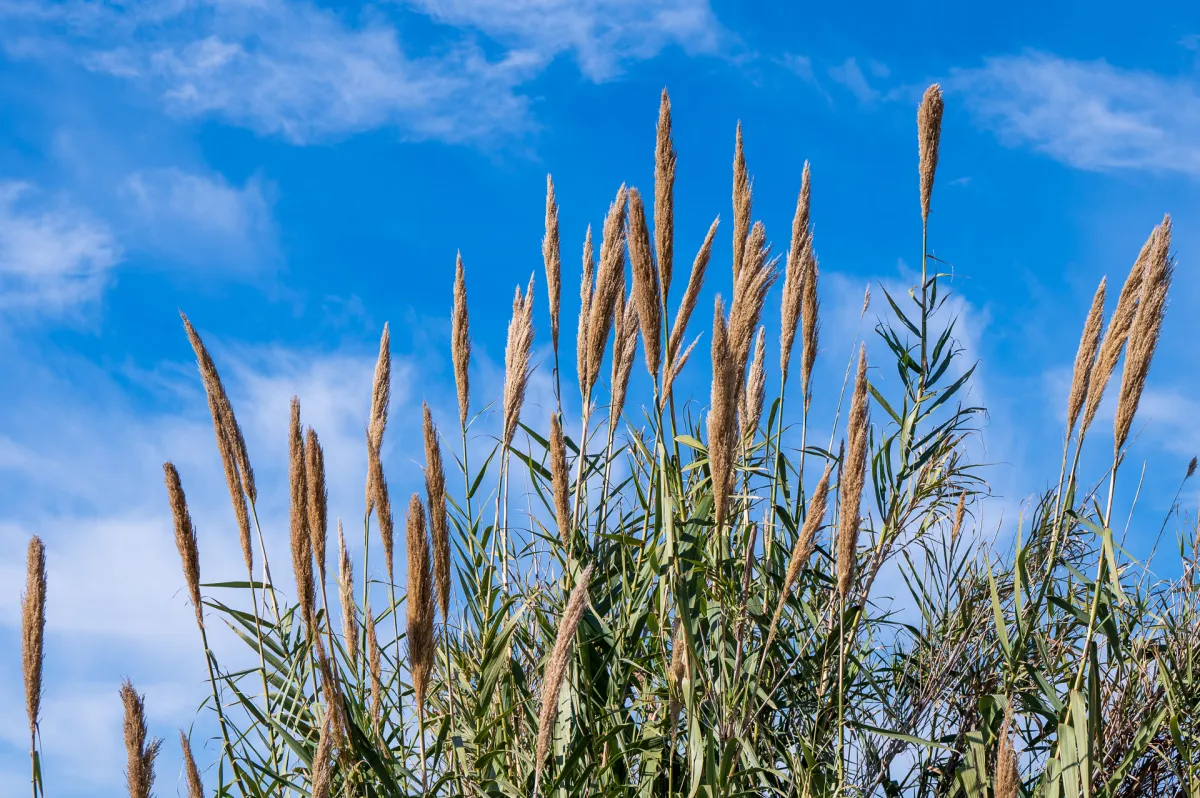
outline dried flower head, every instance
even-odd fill
[[[144,707],[144,697],[138,694],[127,678],[123,683],[120,692],[124,708],[124,740],[127,753],[127,781],[130,798],[149,798],[155,777],[154,770],[154,763],[162,743],[156,738],[148,741]]]
[[[418,711],[423,717],[426,692],[434,658],[434,590],[429,541],[426,530],[424,508],[417,494],[413,494],[409,503],[406,524],[407,590],[407,637],[410,668]]]
[[[818,349],[819,329],[818,316],[819,312],[818,289],[819,272],[817,259],[811,246],[806,250],[803,262],[803,272],[801,280],[802,334],[801,371],[802,391],[806,411],[811,400],[811,381],[813,368]]]
[[[368,460],[379,455],[381,451],[390,400],[391,371],[390,350],[390,334],[388,325],[385,323],[381,337],[379,352],[373,380],[372,397],[367,433]],[[376,491],[373,484],[374,474],[372,469],[368,468],[366,487],[366,510],[368,518],[374,506]]]
[[[747,248],[747,236],[750,229],[750,221],[752,210],[752,184],[749,178],[744,153],[741,121],[737,125],[736,134],[733,187],[733,204],[734,218],[733,241],[733,276],[736,284],[744,261]]]
[[[868,383],[866,375],[867,363],[864,347],[861,347],[855,386],[848,422],[848,445],[842,467],[840,482],[840,511],[837,556],[838,591],[843,600],[848,596],[853,580],[860,522],[859,512],[866,471],[869,426]]]
[[[595,264],[591,226],[589,225],[586,232],[583,254],[580,293],[581,303],[577,334],[577,373],[582,394],[586,399],[591,385],[587,382],[589,373],[588,361],[589,353],[588,335],[595,278]]]
[[[509,327],[505,358],[506,367],[503,406],[503,448],[507,450],[516,431],[532,370],[530,361],[534,334],[532,318],[533,304],[533,277],[531,277],[526,294],[522,297],[519,286],[514,297],[513,314]]]
[[[722,301],[719,296],[715,299],[712,345],[711,349],[713,374],[708,425],[708,452],[714,499],[714,522],[719,530],[725,520],[733,479],[733,460],[735,452],[737,429],[736,405],[740,379],[735,368]]]
[[[734,361],[734,369],[739,388],[746,368],[754,335],[760,321],[767,294],[778,276],[777,259],[770,257],[770,247],[766,242],[765,229],[761,223],[755,223],[746,242],[746,251],[742,267],[735,282],[728,323],[729,345]]]
[[[965,504],[967,493],[965,490],[960,493],[954,516],[951,532],[951,543],[956,542],[960,534],[965,513]]]
[[[353,563],[346,546],[340,518],[338,524],[340,602],[342,607],[343,619],[343,636],[348,660],[355,662],[359,651],[359,630],[357,618],[357,607],[354,596],[354,586]]]
[[[315,600],[311,535],[308,508],[308,485],[305,456],[305,447],[301,429],[299,400],[293,397],[291,408],[291,420],[289,441],[290,455],[289,475],[291,496],[290,527],[290,547],[297,590],[297,599],[305,623],[311,635],[315,635]]]
[[[39,536],[33,536],[30,540],[27,551],[27,578],[25,591],[21,598],[22,618],[22,667],[28,720],[32,739],[36,735],[40,717],[40,705],[43,687],[45,612],[47,586],[45,554],[45,547]]]
[[[673,145],[670,98],[665,87],[661,95],[656,141],[655,168],[655,194],[654,221],[658,271],[664,299],[669,296],[673,267],[673,193],[677,155]]]
[[[381,739],[382,695],[382,675],[380,651],[377,637],[376,624],[369,605],[366,609],[366,638],[368,665],[370,680],[372,726],[376,739]]]
[[[553,487],[554,503],[559,535],[565,548],[569,546],[571,527],[571,521],[569,499],[569,478],[565,440],[558,414],[551,413],[551,432],[549,441],[550,455],[550,468]]]
[[[1000,741],[997,753],[995,780],[995,798],[1017,798],[1020,794],[1020,778],[1016,753],[1012,743],[1011,730],[1013,720],[1011,705],[1006,712],[1000,735]]]
[[[372,491],[372,505],[374,506],[385,557],[385,562],[389,583],[394,583],[394,524],[387,481],[383,471],[380,452],[368,446],[368,484]]]
[[[163,467],[168,495],[174,521],[175,537],[191,602],[193,606],[198,625],[203,628],[204,624],[200,590],[198,545],[196,531],[191,519],[185,495],[178,472],[172,463],[166,462]]]
[[[639,320],[639,313],[632,295],[614,315],[614,340],[612,362],[611,389],[611,401],[609,409],[609,423],[614,430],[622,413],[637,347]]]
[[[1133,419],[1137,411],[1153,357],[1158,344],[1174,267],[1169,251],[1172,230],[1170,217],[1166,215],[1156,232],[1154,244],[1148,256],[1140,293],[1137,314],[1130,329],[1117,408],[1114,419],[1114,451],[1118,455],[1128,436]]]
[[[305,448],[306,468],[306,481],[308,492],[307,505],[311,546],[316,563],[319,584],[324,585],[326,580],[327,561],[326,556],[328,527],[327,518],[327,494],[323,451],[316,432],[310,427],[307,431]]]
[[[1073,377],[1068,400],[1068,435],[1072,432],[1086,398],[1097,351],[1099,347],[1103,320],[1103,308],[1105,300],[1106,277],[1100,283],[1095,293],[1089,314],[1086,319],[1074,364]]]
[[[199,771],[195,762],[189,739],[181,729],[180,736],[181,749],[184,762],[188,798],[204,798],[204,790]]]
[[[679,355],[686,334],[686,330],[704,284],[707,270],[711,257],[712,245],[719,222],[719,218],[712,222],[703,243],[694,260],[687,285],[672,327],[668,348],[671,370],[677,370]],[[664,390],[664,395],[668,392]]]
[[[587,340],[588,344],[587,365],[587,378],[584,382],[584,396],[589,396],[599,374],[613,321],[613,315],[624,292],[624,254],[625,250],[627,189],[622,185],[609,209],[604,226],[604,237],[601,245],[599,270],[596,280],[596,286],[590,303]]]
[[[465,429],[469,408],[469,377],[468,372],[471,350],[471,343],[469,335],[469,321],[464,268],[460,252],[456,258],[456,273],[453,298],[451,352],[456,384],[460,419],[460,423]]]
[[[633,278],[632,296],[637,305],[637,315],[640,321],[648,371],[653,379],[657,379],[661,361],[662,329],[662,309],[658,273],[654,266],[643,203],[637,188],[629,191],[629,222],[628,245]]]
[[[558,709],[559,696],[572,655],[574,638],[587,606],[588,587],[595,565],[589,565],[580,576],[567,601],[557,632],[556,640],[544,672],[535,760],[535,796],[541,772],[550,745],[553,728]]]
[[[780,363],[782,383],[786,384],[792,351],[802,312],[803,284],[807,251],[812,245],[810,214],[810,170],[807,160],[803,169],[801,185],[792,226],[791,241],[786,260],[781,306]]]
[[[749,445],[756,431],[762,414],[765,395],[765,328],[760,326],[754,348],[754,355],[746,383],[744,394],[744,409],[741,419],[742,440]]]
[[[542,249],[547,282],[547,291],[550,308],[552,345],[556,354],[558,350],[560,321],[561,283],[561,263],[558,208],[555,198],[554,184],[551,176],[547,174],[547,187],[545,225],[545,233],[542,244]]]
[[[426,459],[425,480],[433,549],[433,570],[437,593],[437,599],[444,623],[448,623],[451,574],[451,560],[450,543],[446,504],[446,485],[444,469],[436,428],[433,423],[428,405],[423,403],[423,436]]]
[[[935,175],[938,164],[941,129],[944,110],[944,102],[939,84],[933,84],[925,92],[918,110],[918,129],[920,192],[923,224],[927,224]]]
[[[334,734],[333,719],[328,712],[321,725],[311,771],[311,798],[329,798],[332,767],[332,750]]]
[[[778,624],[792,587],[815,548],[816,535],[823,522],[827,506],[830,476],[832,465],[828,464],[810,500],[804,522],[793,548],[779,598],[763,650],[768,652],[777,630]]]

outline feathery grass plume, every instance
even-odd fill
[[[383,472],[380,451],[368,445],[368,486],[372,491],[370,506],[374,506],[385,557],[385,564],[390,584],[394,582],[394,534],[393,517],[390,504],[390,497],[386,478]]]
[[[837,554],[838,591],[843,600],[847,597],[853,580],[860,521],[859,513],[867,463],[868,430],[869,426],[868,383],[866,375],[867,363],[864,346],[860,346],[860,355],[850,413],[847,420],[848,430],[848,445],[840,476],[840,512]]]
[[[735,284],[738,280],[748,246],[746,238],[750,229],[750,219],[752,211],[752,185],[749,178],[744,154],[741,121],[737,123],[734,166],[733,199],[734,220],[733,239],[733,272]]]
[[[244,439],[214,363],[201,339],[185,314],[180,313],[185,331],[193,348],[206,393],[218,448],[238,526],[241,548],[248,573],[253,571],[253,556],[247,498],[252,502],[256,501],[256,486]]]
[[[372,728],[376,737],[381,739],[382,695],[382,674],[380,648],[378,642],[376,624],[369,605],[366,609],[366,642],[370,683]]]
[[[669,681],[668,724],[671,729],[672,742],[676,739],[678,718],[683,705],[683,683],[688,667],[688,660],[686,638],[680,620],[676,617],[674,625],[671,660],[669,668]]]
[[[736,405],[739,382],[731,349],[722,300],[718,295],[715,301],[711,354],[713,374],[708,425],[708,451],[714,499],[714,519],[719,530],[724,521],[733,480],[733,459],[735,452],[737,429]]]
[[[343,637],[348,659],[352,662],[357,660],[359,649],[359,629],[357,619],[357,605],[355,604],[354,591],[353,563],[346,546],[340,517],[338,521],[339,571],[340,600],[343,616]]]
[[[590,301],[587,340],[587,378],[583,387],[585,396],[589,394],[598,377],[613,321],[613,315],[624,292],[624,282],[627,188],[622,184],[606,216],[600,253],[600,261],[595,290]]]
[[[45,553],[45,545],[37,535],[30,538],[27,551],[27,578],[25,591],[21,598],[22,618],[22,665],[24,685],[31,740],[35,739],[39,723],[44,655],[45,609],[47,587]]]
[[[580,311],[577,334],[577,372],[581,393],[585,397],[590,389],[587,382],[589,372],[588,365],[589,350],[588,339],[588,332],[595,277],[595,264],[591,225],[587,227],[582,258],[582,271],[580,289]]]
[[[381,450],[383,437],[386,428],[388,409],[390,401],[391,371],[389,325],[385,323],[381,337],[378,357],[374,374],[371,405],[367,433],[368,458],[377,457]],[[368,467],[366,490],[366,506],[368,517],[374,506],[376,490],[373,485],[374,472]]]
[[[918,127],[920,194],[923,225],[927,224],[935,175],[938,164],[941,129],[944,110],[944,103],[940,85],[934,83],[925,92],[918,110]]]
[[[188,798],[204,798],[204,790],[199,771],[195,762],[189,739],[181,729],[180,734],[180,743],[185,769],[185,776]]]
[[[197,537],[179,475],[174,465],[167,461],[163,466],[169,501],[174,521],[176,543],[189,593],[198,625],[204,627],[203,613],[200,590],[199,561]]]
[[[1106,278],[1102,278],[1094,296],[1091,308],[1085,322],[1074,364],[1073,377],[1068,400],[1068,436],[1072,432],[1086,398],[1097,351],[1099,347],[1103,320],[1103,309],[1106,291]]]
[[[780,361],[781,384],[786,384],[796,334],[802,314],[803,282],[807,252],[812,245],[810,223],[810,169],[807,160],[803,169],[801,185],[793,221],[791,239],[785,266],[781,305]]]
[[[682,370],[699,340],[699,336],[680,354],[674,354],[672,358],[673,362],[665,376],[662,394],[664,396],[669,396],[675,379]]]
[[[632,296],[637,306],[637,315],[640,321],[648,371],[653,379],[657,379],[661,361],[662,331],[662,313],[660,289],[657,272],[654,266],[643,203],[639,193],[636,188],[629,191],[629,254],[632,268],[633,282]]]
[[[960,534],[965,512],[965,502],[967,494],[965,490],[960,493],[954,516],[951,532],[951,540],[952,544],[957,541]]]
[[[437,599],[444,623],[448,623],[448,616],[451,580],[451,553],[446,508],[446,481],[437,430],[433,423],[428,405],[423,402],[423,433],[426,461],[425,479],[433,549],[433,570],[437,593]]]
[[[673,194],[677,156],[672,137],[671,106],[668,91],[664,88],[661,95],[659,116],[657,125],[654,190],[655,194],[654,221],[658,271],[664,299],[669,296],[673,267]]]
[[[997,754],[994,787],[995,798],[1019,798],[1020,792],[1020,779],[1016,754],[1011,738],[1011,730],[1013,719],[1011,706],[1007,709],[1002,726]]]
[[[791,590],[803,567],[815,548],[816,535],[822,524],[826,512],[832,464],[828,464],[809,502],[807,514],[793,548],[782,586],[780,595],[763,649],[765,656],[769,653],[778,625]]]
[[[559,342],[561,287],[561,262],[558,214],[559,209],[555,199],[555,192],[552,178],[548,173],[547,178],[546,212],[545,219],[545,233],[542,244],[542,249],[547,281],[547,291],[550,308],[552,342],[554,351],[557,355]]]
[[[471,350],[471,341],[469,335],[469,323],[465,276],[461,253],[456,256],[456,273],[453,298],[451,352],[456,384],[460,420],[460,424],[465,428],[469,407],[469,376],[468,372]]]
[[[418,713],[424,714],[426,691],[434,657],[434,589],[430,550],[425,521],[425,510],[418,495],[414,493],[410,499],[406,521],[407,591],[406,597],[408,654]]]
[[[756,339],[753,359],[747,379],[744,394],[744,408],[741,422],[742,440],[749,444],[752,440],[762,414],[765,394],[765,372],[764,368],[765,352],[765,327],[760,326]]]
[[[571,592],[558,627],[556,639],[544,672],[535,760],[535,784],[534,795],[536,795],[541,772],[550,744],[559,701],[559,695],[572,657],[574,637],[586,609],[588,596],[587,589],[595,567],[593,563],[585,569]]]
[[[311,772],[311,798],[329,798],[332,772],[332,752],[334,733],[332,717],[326,714],[319,733],[317,746],[314,754]]]
[[[611,383],[611,401],[609,411],[609,423],[615,429],[622,413],[637,347],[639,320],[639,313],[632,295],[614,315],[614,338]]]
[[[1130,328],[1125,361],[1114,424],[1114,450],[1117,455],[1127,439],[1133,419],[1136,414],[1145,383],[1159,339],[1174,267],[1169,251],[1172,229],[1171,220],[1168,214],[1158,228],[1154,244],[1148,256],[1139,299],[1137,314]]]
[[[308,476],[306,472],[305,446],[301,429],[299,400],[292,397],[289,444],[290,458],[289,476],[291,500],[290,511],[290,545],[297,590],[297,599],[305,623],[310,634],[315,634],[315,604],[312,547],[308,506]]]
[[[673,324],[669,342],[669,352],[672,360],[677,361],[691,316],[696,305],[706,277],[706,273],[711,257],[712,245],[719,223],[719,216],[711,224],[704,241],[693,263],[686,288]],[[677,363],[671,363],[672,371],[677,367]]]
[[[515,433],[532,371],[530,361],[534,332],[532,320],[534,282],[532,275],[524,298],[518,285],[513,304],[513,315],[509,325],[505,359],[506,367],[503,404],[503,449],[507,449]]]
[[[308,427],[305,447],[306,467],[306,480],[308,492],[307,506],[312,550],[316,561],[319,584],[324,585],[326,580],[327,562],[326,557],[328,525],[327,520],[327,494],[323,451],[317,434],[313,428]]]
[[[550,466],[553,488],[555,511],[559,535],[564,547],[569,546],[571,520],[569,498],[569,478],[565,440],[558,413],[551,413],[550,456]]]
[[[811,399],[811,377],[818,348],[819,330],[818,317],[819,313],[818,288],[819,271],[817,259],[811,245],[806,251],[803,261],[803,271],[801,281],[802,345],[801,360],[801,378],[802,392],[806,410]]]
[[[1158,232],[1157,225],[1143,245],[1123,285],[1115,308],[1110,318],[1097,354],[1089,383],[1087,398],[1080,431],[1081,437],[1090,427],[1097,412],[1105,390],[1122,352],[1137,310],[1148,258]]]
[[[144,697],[138,694],[130,681],[125,679],[119,692],[124,708],[124,740],[127,753],[127,768],[126,772],[128,788],[130,798],[150,798],[151,792],[155,777],[154,770],[154,763],[161,746],[161,740],[155,738],[148,741],[144,707]]]
[[[755,223],[746,242],[747,249],[742,268],[735,283],[728,324],[729,344],[734,360],[734,368],[739,390],[748,360],[755,332],[758,326],[767,294],[778,276],[777,259],[770,257],[770,248],[766,241],[765,229],[761,223]]]
[[[320,635],[316,634],[313,638],[316,652],[322,687],[321,691],[327,719],[331,722],[333,741],[340,745],[344,744],[348,728],[342,698],[343,694],[339,679]]]

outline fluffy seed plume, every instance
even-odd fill
[[[1123,285],[1115,308],[1110,318],[1097,354],[1090,380],[1083,418],[1080,429],[1081,437],[1090,427],[1097,412],[1105,390],[1123,350],[1136,314],[1147,264],[1158,230],[1157,226],[1144,243]]]
[[[380,727],[382,712],[382,675],[380,651],[377,637],[376,624],[369,605],[366,609],[366,639],[369,673],[370,679],[372,727],[377,738],[381,738],[381,731]]]
[[[848,595],[853,581],[860,520],[859,512],[866,471],[869,419],[867,368],[865,349],[861,347],[854,392],[848,422],[848,445],[842,468],[840,482],[840,512],[837,553],[838,593],[844,600]]]
[[[180,313],[185,330],[197,359],[198,367],[206,393],[217,444],[238,526],[241,548],[248,573],[253,571],[253,557],[247,499],[256,502],[256,490],[254,473],[250,463],[243,436],[214,363],[200,337],[186,316]]]
[[[391,371],[390,348],[390,331],[386,322],[381,337],[378,357],[374,374],[371,405],[367,431],[368,462],[373,457],[378,457],[381,450],[384,433],[386,428],[388,409],[390,401]],[[366,504],[368,517],[374,505],[376,492],[373,484],[374,472],[369,466],[366,487]]]
[[[1103,277],[1095,293],[1089,314],[1086,319],[1074,364],[1072,383],[1068,399],[1068,435],[1072,432],[1086,398],[1097,351],[1099,347],[1103,320],[1103,309],[1106,291],[1106,278]]]
[[[817,259],[810,245],[807,249],[803,262],[803,271],[801,281],[802,334],[801,371],[802,391],[806,410],[811,399],[811,378],[818,347],[819,331],[818,317],[819,311],[818,288],[819,271]]]
[[[589,370],[588,365],[589,350],[588,333],[595,278],[595,262],[591,228],[589,224],[586,234],[583,252],[580,292],[581,303],[577,334],[577,372],[582,396],[586,397],[590,388],[588,381]]]
[[[40,537],[34,536],[30,540],[27,551],[27,578],[25,591],[21,598],[22,618],[22,665],[25,694],[31,739],[36,736],[40,715],[44,653],[45,607],[47,587],[45,555],[45,547]]]
[[[810,499],[807,514],[793,548],[777,605],[763,650],[768,651],[775,635],[777,627],[791,590],[803,567],[811,555],[815,547],[816,535],[822,524],[826,512],[831,471],[831,465],[827,465],[822,477]]]
[[[1010,707],[1006,712],[1000,735],[1000,741],[997,754],[995,778],[995,798],[1018,798],[1020,779],[1016,754],[1011,739],[1012,711]]]
[[[308,480],[306,470],[305,448],[300,419],[300,407],[298,399],[294,397],[292,401],[289,443],[290,457],[289,479],[291,496],[290,517],[290,547],[297,590],[297,600],[300,606],[303,619],[311,634],[315,634],[315,600],[310,523],[308,509]]]
[[[334,733],[332,716],[327,713],[321,726],[311,772],[311,798],[329,798],[332,769],[332,750]]]
[[[390,584],[394,582],[394,525],[387,482],[383,471],[380,451],[368,445],[368,487],[372,490],[370,506],[374,506],[385,557],[385,564]]]
[[[316,562],[319,584],[324,585],[326,580],[327,561],[326,556],[328,527],[327,516],[327,492],[325,481],[324,454],[316,432],[310,427],[307,431],[305,450],[306,464],[306,480],[308,492],[307,506],[312,550]]]
[[[609,410],[609,423],[615,428],[622,413],[637,347],[639,320],[639,314],[634,297],[630,296],[614,314],[614,338],[611,383],[611,402]]]
[[[200,590],[199,561],[197,537],[179,475],[174,465],[170,462],[166,462],[163,467],[168,496],[174,521],[175,538],[189,594],[199,627],[204,627]]]
[[[424,508],[417,494],[413,494],[409,502],[406,525],[407,587],[407,637],[410,668],[418,711],[423,715],[425,706],[425,697],[434,658],[434,590],[429,541],[427,534]]]
[[[920,194],[923,224],[927,225],[936,170],[938,165],[941,129],[944,110],[944,102],[939,84],[932,84],[925,92],[918,110],[918,130]]]
[[[601,246],[599,270],[589,309],[587,344],[587,377],[584,387],[584,395],[589,396],[598,376],[611,329],[617,304],[624,291],[627,188],[622,185],[609,209],[604,226],[604,236]]]
[[[802,314],[805,262],[811,245],[810,212],[810,170],[807,160],[803,169],[801,185],[793,221],[790,246],[787,254],[781,303],[780,364],[782,382],[786,383],[796,334]]]
[[[954,516],[951,532],[951,543],[956,542],[960,534],[965,513],[965,503],[967,495],[965,490],[960,493]]]
[[[460,420],[460,424],[465,428],[469,407],[469,379],[468,372],[471,350],[471,341],[469,335],[469,322],[464,268],[460,252],[456,258],[456,273],[453,298],[451,351],[456,385]]]
[[[547,174],[547,188],[545,226],[545,232],[542,244],[542,248],[547,284],[547,291],[550,308],[552,345],[556,354],[558,350],[559,340],[561,287],[561,260],[558,213],[559,209],[555,199],[554,183],[551,176]]]
[[[557,637],[544,673],[535,761],[535,796],[541,772],[550,744],[559,701],[559,696],[572,656],[575,635],[586,609],[588,585],[595,566],[590,564],[584,571],[572,591],[563,612],[557,632]]]
[[[669,342],[669,354],[672,361],[672,371],[676,367],[688,324],[696,305],[705,280],[707,270],[711,257],[712,245],[719,222],[719,218],[712,222],[701,247],[693,263],[686,288],[673,324]]]
[[[657,379],[661,362],[662,328],[662,312],[659,279],[653,261],[643,203],[637,189],[631,189],[629,195],[629,251],[633,277],[633,297],[637,307],[637,315],[640,319],[647,369],[653,379]]]
[[[127,767],[126,771],[128,790],[130,798],[150,798],[151,792],[155,777],[154,763],[162,743],[157,738],[147,741],[147,729],[145,720],[144,697],[138,694],[127,678],[123,683],[120,692],[124,708],[124,740],[127,753]]]
[[[357,618],[357,607],[354,596],[354,586],[353,563],[346,546],[341,522],[339,518],[338,525],[340,602],[342,607],[343,619],[343,636],[348,659],[353,662],[357,660],[359,648],[359,630]]]
[[[1114,419],[1114,450],[1118,454],[1128,437],[1129,431],[1137,411],[1151,364],[1159,339],[1174,267],[1169,251],[1172,230],[1170,217],[1166,216],[1156,232],[1154,244],[1148,256],[1139,299],[1137,314],[1130,329],[1117,408]]]
[[[436,587],[438,604],[444,623],[448,623],[451,574],[451,560],[450,543],[446,509],[446,481],[437,430],[433,423],[428,405],[423,403],[423,435],[426,459],[425,480],[433,549],[433,571]]]
[[[670,667],[670,698],[668,710],[673,739],[676,732],[676,725],[679,713],[682,707],[683,682],[688,672],[688,658],[686,638],[681,621],[676,617],[672,645],[672,657]]]
[[[711,355],[713,374],[708,425],[708,451],[714,499],[714,521],[719,530],[725,518],[733,479],[733,459],[735,451],[737,428],[736,404],[739,382],[730,345],[723,304],[719,295],[715,301]]]
[[[657,261],[663,298],[669,296],[673,267],[673,194],[677,156],[672,137],[671,103],[665,87],[661,96],[657,129],[655,167],[655,197],[654,220]]]
[[[180,743],[185,769],[185,775],[188,798],[204,798],[204,791],[199,771],[195,762],[189,739],[181,729],[180,734]]]
[[[533,303],[533,278],[532,275],[524,298],[518,285],[513,304],[513,315],[509,325],[505,359],[506,370],[504,392],[503,448],[508,449],[516,430],[531,374],[530,359],[534,335],[532,319]]]
[[[741,419],[742,440],[750,444],[756,431],[763,409],[765,393],[765,328],[760,326],[756,339],[753,358],[747,379],[744,394],[744,410]]]
[[[739,387],[747,364],[755,332],[758,326],[767,294],[777,278],[777,259],[770,257],[770,248],[766,241],[765,229],[761,223],[755,223],[746,242],[746,253],[742,268],[735,283],[728,324],[729,344],[734,360],[734,368]]]
[[[564,547],[569,546],[570,536],[570,528],[569,479],[565,441],[561,423],[557,413],[551,413],[550,455],[551,473],[553,487],[554,503],[559,535]]]
[[[752,210],[752,185],[748,175],[743,146],[742,128],[739,120],[737,125],[735,149],[733,188],[734,227],[733,232],[733,271],[735,283],[738,279],[747,249],[747,236],[750,229],[750,221]]]

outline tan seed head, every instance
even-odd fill
[[[571,527],[569,496],[569,478],[565,440],[558,414],[551,413],[550,454],[550,468],[553,487],[554,503],[559,535],[564,547],[569,546]]]
[[[733,212],[734,218],[733,241],[733,272],[735,284],[738,280],[747,249],[747,236],[750,229],[750,222],[752,210],[752,185],[748,175],[743,146],[742,128],[739,120],[737,125],[733,174]]]
[[[661,97],[656,140],[654,225],[658,268],[663,297],[668,298],[672,279],[673,261],[673,193],[677,155],[672,138],[671,104],[667,91],[664,87]]]
[[[588,397],[597,380],[613,323],[613,316],[624,293],[625,255],[627,188],[622,185],[609,209],[604,226],[604,237],[601,245],[599,270],[596,280],[596,287],[590,303],[587,340],[588,344],[587,369],[584,394]]]
[[[341,522],[339,518],[338,525],[340,602],[342,607],[343,619],[343,637],[348,659],[353,662],[357,660],[359,649],[359,630],[357,618],[357,607],[354,596],[354,586],[353,563],[346,546]]]
[[[298,398],[292,398],[289,442],[290,454],[290,465],[289,474],[291,498],[290,523],[290,547],[297,590],[297,599],[303,619],[311,635],[315,635],[315,600],[312,549],[312,540],[308,507],[308,482],[306,468],[305,448],[300,419],[300,408]]]
[[[444,623],[448,623],[448,616],[451,581],[451,556],[446,503],[446,481],[437,430],[433,423],[428,405],[423,403],[423,436],[426,459],[425,480],[431,532],[433,543],[433,571],[437,594],[437,599]]]
[[[547,291],[550,308],[552,344],[555,352],[558,351],[560,319],[561,285],[561,262],[558,214],[559,209],[555,199],[554,185],[551,176],[547,174],[547,188],[545,226],[545,233],[542,244],[543,256],[547,282]]]
[[[413,494],[409,503],[406,524],[407,585],[407,638],[410,669],[418,712],[424,715],[427,686],[434,659],[434,590],[429,541],[426,530],[424,508],[417,494]]]
[[[780,367],[782,382],[786,384],[794,341],[801,318],[803,299],[803,284],[806,254],[812,243],[810,216],[810,176],[809,163],[805,162],[792,228],[791,241],[786,260],[781,306]]]
[[[590,348],[588,341],[588,333],[594,289],[595,275],[595,263],[591,228],[589,224],[586,234],[583,253],[580,293],[581,303],[577,334],[577,373],[582,396],[586,398],[590,390],[588,361]]]
[[[840,510],[837,557],[838,592],[844,601],[848,595],[853,582],[860,522],[860,506],[867,465],[869,428],[868,381],[866,375],[867,363],[864,346],[861,347],[855,386],[848,422],[848,444],[842,467],[840,482]]]
[[[128,790],[130,798],[150,798],[151,792],[155,777],[154,770],[154,763],[161,746],[161,740],[155,738],[148,741],[144,707],[144,697],[138,694],[130,681],[126,679],[121,686],[120,694],[124,708],[124,740],[127,753],[127,767],[126,771]]]
[[[942,121],[944,110],[944,102],[939,84],[933,84],[925,92],[918,110],[918,133],[919,155],[920,193],[923,224],[927,224],[935,175],[938,164]]]
[[[168,462],[163,466],[168,496],[174,521],[175,538],[191,602],[193,606],[198,625],[203,629],[204,625],[200,588],[198,545],[196,531],[191,519],[185,495],[178,472],[172,463]]]
[[[633,298],[636,303],[637,315],[640,320],[647,368],[653,380],[657,378],[661,362],[662,330],[662,309],[658,273],[654,265],[643,202],[636,188],[629,191],[629,252],[633,278]]]
[[[668,346],[672,370],[677,370],[679,356],[686,334],[687,327],[704,284],[707,270],[711,257],[713,240],[719,223],[719,218],[713,221],[699,250],[693,264],[683,298],[674,320]]]
[[[503,404],[504,417],[503,426],[503,448],[508,449],[517,428],[528,385],[532,373],[531,356],[534,333],[532,318],[533,304],[533,276],[523,298],[519,286],[516,290],[513,307],[513,315],[509,325],[505,359],[506,367]]]
[[[323,450],[316,432],[310,427],[307,431],[305,450],[306,464],[306,482],[308,490],[308,498],[307,505],[311,546],[317,567],[317,573],[320,585],[325,585],[327,565],[326,555],[328,526],[327,495]]]
[[[40,705],[43,687],[45,612],[47,586],[45,554],[45,547],[39,536],[33,536],[30,540],[27,551],[27,578],[25,591],[21,598],[22,616],[22,667],[28,720],[32,739],[36,735],[40,717]]]
[[[204,798],[204,791],[201,779],[187,735],[181,729],[180,734],[180,743],[185,769],[185,776],[188,798]]]
[[[1072,432],[1086,399],[1101,335],[1106,288],[1106,279],[1102,279],[1095,293],[1091,307],[1084,326],[1074,365],[1072,382],[1068,400],[1068,435]]]
[[[451,351],[455,377],[460,418],[460,423],[465,429],[469,408],[469,366],[471,350],[471,341],[469,335],[469,321],[464,268],[460,252],[456,258],[456,273],[453,298]]]

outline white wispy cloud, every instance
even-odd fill
[[[862,69],[855,58],[849,57],[842,64],[829,68],[827,72],[830,78],[850,91],[860,103],[867,104],[879,99],[881,93],[871,86]],[[873,73],[878,77],[885,77],[887,74],[882,75],[873,67]]]
[[[706,0],[585,0],[509,0],[500,3],[469,0],[419,0],[355,12],[284,0],[154,0],[117,5],[16,0],[0,10],[11,31],[4,48],[14,57],[74,60],[92,70],[126,80],[158,97],[169,111],[181,117],[211,117],[300,144],[328,140],[383,126],[397,129],[407,138],[459,142],[492,139],[534,128],[527,97],[519,90],[561,53],[569,53],[587,78],[598,81],[614,77],[625,63],[652,57],[675,43],[690,52],[713,52],[722,32]],[[419,45],[404,38],[404,24],[415,13],[455,28]],[[498,46],[484,47],[480,35]]]
[[[0,309],[44,315],[60,316],[86,305],[99,298],[121,256],[120,248],[108,227],[83,210],[60,198],[48,197],[30,184],[22,182],[0,182]]]
[[[1020,54],[988,58],[980,68],[953,70],[946,86],[959,94],[979,124],[995,133],[1005,145],[1030,147],[1072,167],[1091,170],[1141,169],[1200,175],[1200,146],[1194,132],[1200,124],[1200,85],[1192,76],[1168,76],[1141,70],[1120,68],[1104,60],[1078,61],[1033,51]]]

